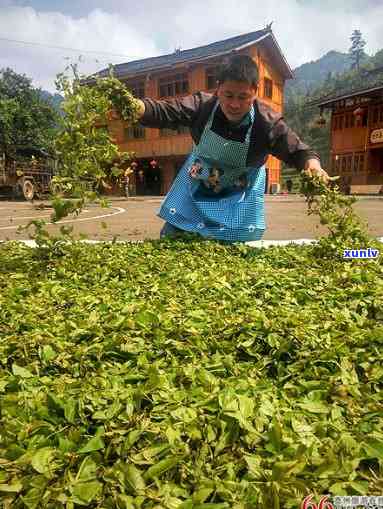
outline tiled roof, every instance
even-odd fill
[[[153,71],[173,66],[184,62],[197,61],[227,53],[257,42],[271,35],[275,42],[272,31],[267,28],[261,30],[237,36],[224,40],[215,42],[207,45],[185,50],[177,50],[171,54],[123,63],[113,66],[115,77],[126,77],[144,72]],[[98,76],[104,76],[108,75],[108,69],[103,69],[95,75]],[[281,53],[281,57],[289,70],[288,65]],[[278,51],[280,52],[279,46]]]

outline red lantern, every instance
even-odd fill
[[[359,107],[353,111],[353,115],[355,116],[356,120],[361,120],[363,117],[364,113],[364,109],[360,107]]]
[[[138,163],[134,161],[133,161],[130,166],[135,170],[138,166]]]
[[[150,161],[150,165],[153,169],[154,168],[157,166],[157,161],[154,159]]]

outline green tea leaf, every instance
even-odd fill
[[[376,458],[383,461],[383,441],[378,440],[373,438],[369,438],[363,442],[363,447],[368,457],[372,458]]]
[[[97,466],[96,464],[90,456],[87,456],[82,462],[76,476],[76,481],[83,482],[89,481],[94,479],[96,478]]]
[[[44,447],[38,450],[32,455],[31,463],[34,469],[41,474],[48,475],[46,476],[51,476],[54,468],[53,459],[55,457],[56,451],[53,447]]]
[[[28,370],[16,364],[13,364],[12,367],[12,371],[15,376],[19,376],[22,378],[31,378],[35,376]]]
[[[0,492],[4,492],[17,493],[21,491],[23,487],[22,483],[20,481],[16,481],[11,484],[4,484],[0,483]]]
[[[141,474],[140,470],[138,469],[133,465],[128,465],[125,470],[125,474],[126,480],[130,487],[134,492],[138,492],[145,489],[146,485],[145,481]]]
[[[89,482],[84,482],[78,483],[73,487],[72,492],[72,497],[74,502],[82,506],[86,506],[96,499],[101,495],[103,485],[98,481],[91,481]]]
[[[152,466],[144,473],[143,478],[146,480],[155,478],[160,476],[164,473],[173,468],[180,462],[180,458],[176,457],[170,457],[162,460],[158,462]]]
[[[105,445],[103,440],[100,436],[95,436],[90,439],[84,446],[77,451],[80,454],[82,454],[100,450],[104,449]]]

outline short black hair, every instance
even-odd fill
[[[256,87],[258,86],[259,76],[258,66],[250,56],[246,55],[234,54],[226,58],[221,65],[218,71],[217,76],[218,84],[223,84],[226,80],[246,82],[250,85]]]

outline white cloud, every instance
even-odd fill
[[[333,49],[347,53],[350,43],[349,38],[353,29],[360,29],[367,42],[366,50],[371,53],[383,47],[382,23],[383,15],[383,3],[376,0],[371,8],[358,10],[350,7],[346,1],[332,1],[331,5],[326,6],[321,2],[304,3],[293,0],[269,0],[265,2],[250,0],[241,1],[239,8],[237,3],[218,0],[207,0],[204,4],[203,18],[210,21],[200,24],[200,11],[196,9],[192,2],[185,3],[183,9],[176,11],[172,30],[169,36],[174,42],[184,34],[187,44],[182,44],[183,48],[202,43],[207,43],[225,37],[260,29],[273,20],[273,31],[290,65],[294,68],[308,61],[318,59],[325,53]],[[187,18],[190,29],[187,34],[182,29]]]
[[[50,90],[54,89],[53,81],[57,73],[64,70],[69,61],[74,61],[79,57],[78,53],[69,50],[49,49],[38,44],[83,50],[79,70],[85,73],[92,72],[106,66],[109,62],[118,63],[123,61],[157,55],[158,51],[152,39],[141,35],[139,31],[128,21],[121,16],[108,13],[98,9],[81,18],[75,19],[57,12],[38,12],[30,7],[11,7],[0,8],[0,37],[14,41],[36,42],[36,45],[19,44],[14,42],[1,41],[0,68],[8,66],[20,73],[24,73],[33,78],[35,86],[42,86]],[[103,54],[103,52],[127,55],[132,58],[116,57]],[[96,51],[89,54],[85,51]]]
[[[243,0],[236,2],[221,0],[203,0],[192,2],[181,2],[174,0],[165,0],[160,4],[153,0],[142,0],[134,6],[124,0],[79,0],[74,8],[69,1],[62,8],[65,12],[49,12],[49,3],[42,0],[28,3],[40,6],[35,8],[11,5],[7,0],[8,6],[0,7],[0,37],[4,37],[87,50],[95,50],[130,55],[135,59],[171,52],[177,47],[185,49],[263,28],[267,23],[274,21],[273,30],[283,52],[292,68],[320,57],[329,50],[348,51],[352,29],[360,29],[367,42],[366,51],[371,54],[383,47],[382,25],[383,13],[383,0],[269,0],[265,2],[254,0]],[[75,57],[75,53],[0,42],[2,49],[0,53],[0,68],[7,65],[34,78],[36,84],[40,84],[52,90],[53,77],[66,66],[64,56]],[[97,55],[83,53],[85,62],[82,66],[83,72],[92,72],[103,67],[109,62],[120,63],[130,58],[99,56],[100,63],[95,63]]]

